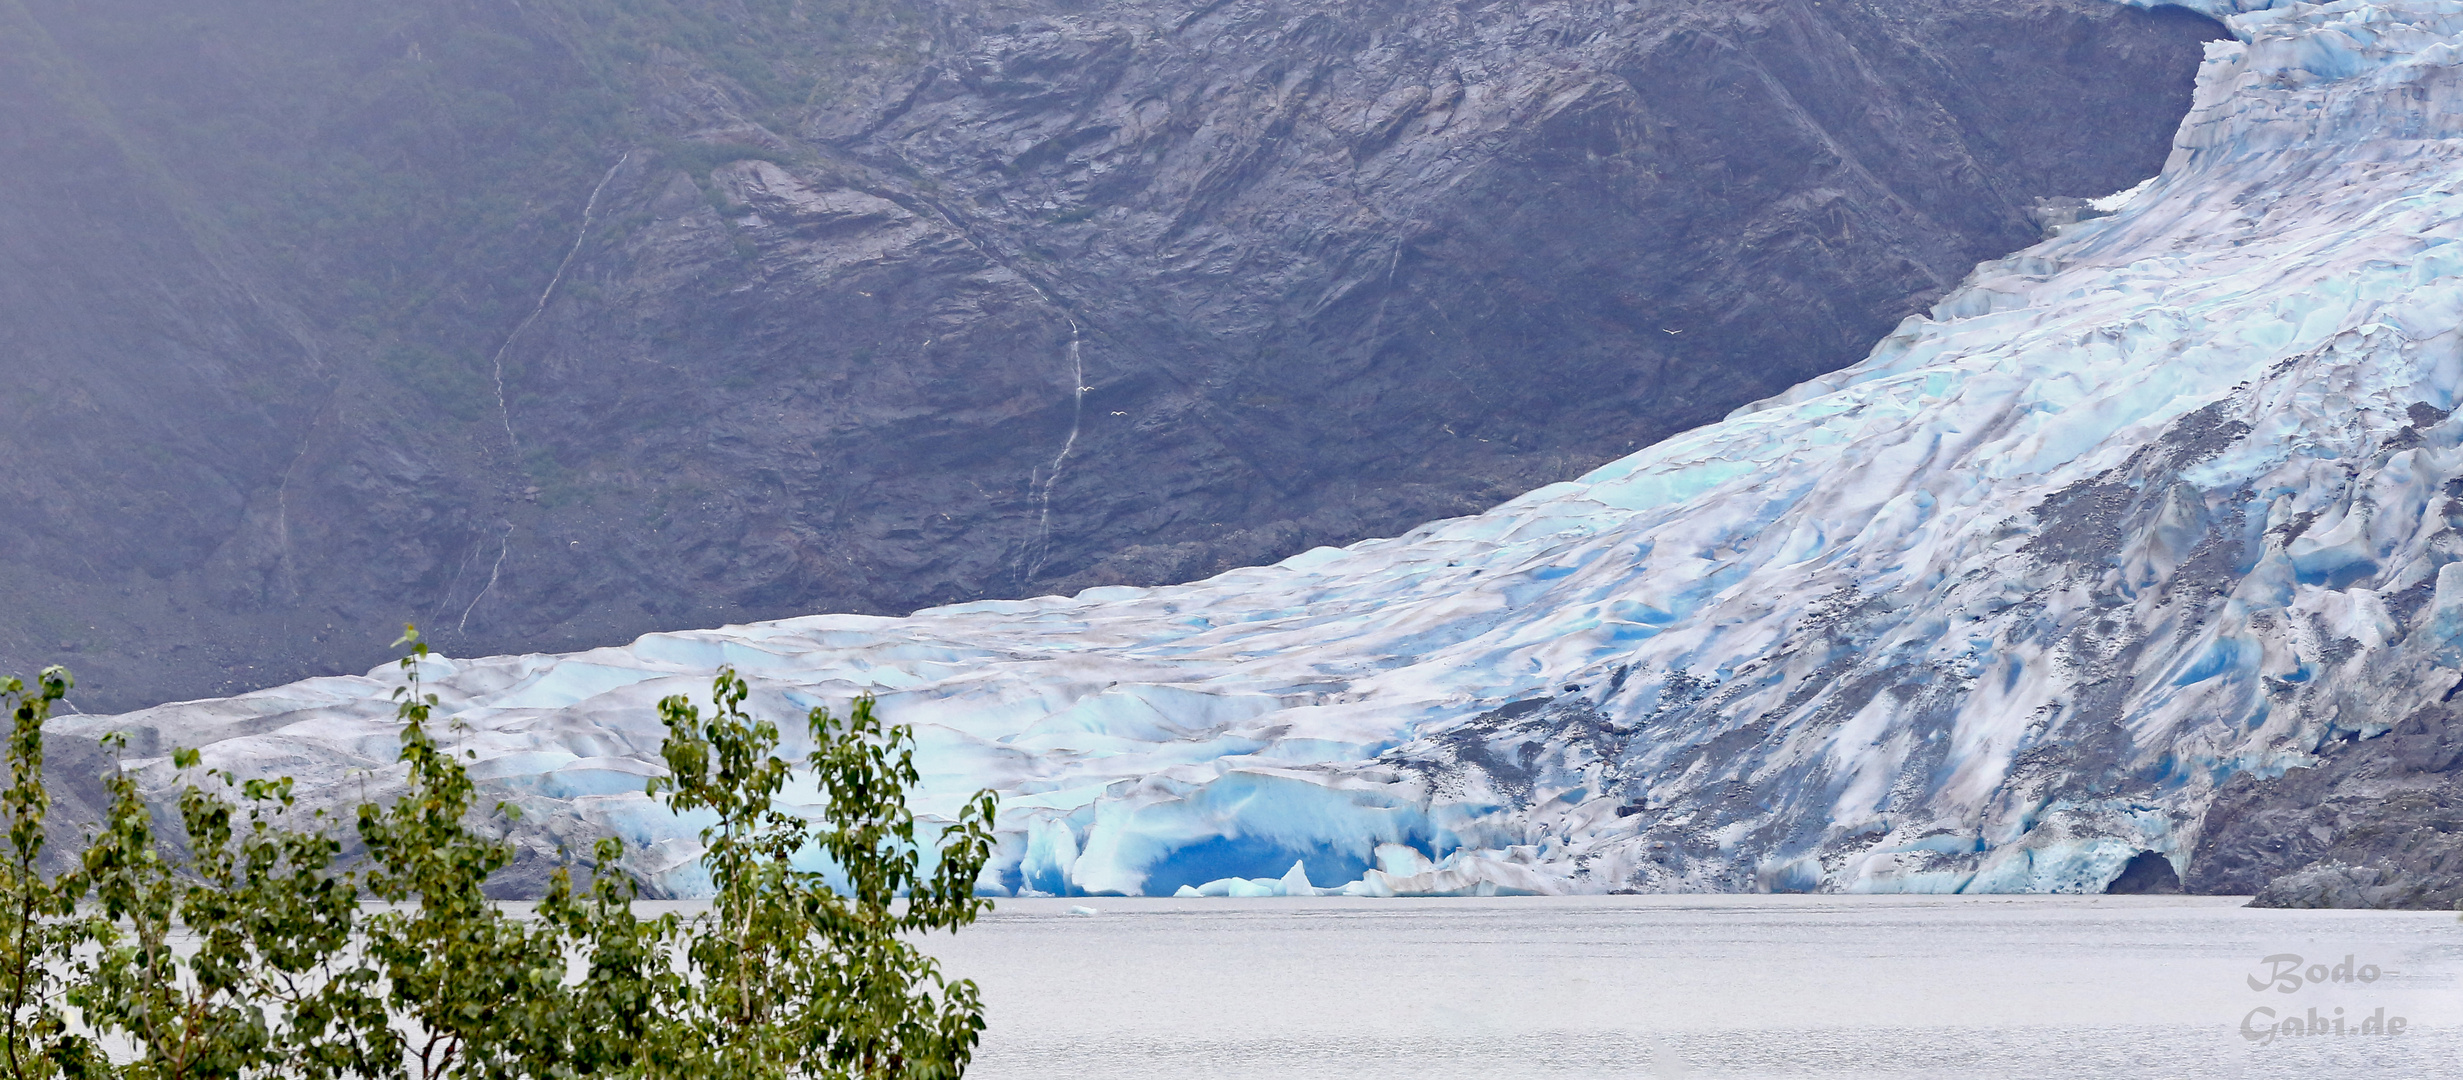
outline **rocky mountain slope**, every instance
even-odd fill
[[[1908,319],[1862,362],[1488,512],[1180,586],[947,606],[897,620],[838,615],[645,637],[621,649],[438,662],[428,670],[480,771],[527,811],[516,835],[535,857],[600,831],[633,841],[637,871],[671,894],[699,889],[692,833],[639,794],[659,737],[651,702],[700,690],[720,663],[752,679],[755,707],[781,720],[866,690],[921,733],[930,805],[945,811],[980,784],[1004,795],[997,891],[1253,894],[1611,890],[1944,891],[2255,890],[2267,904],[2446,905],[2457,897],[2455,688],[2463,683],[2463,195],[2463,5],[2447,0],[2340,1],[2249,10],[2218,4],[2238,40],[2211,51],[2162,175],[2054,239],[1980,267],[1926,316]],[[62,725],[62,735],[136,732],[146,784],[171,789],[163,746],[199,743],[213,765],[297,774],[317,801],[385,787],[389,671]]]
[[[10,512],[0,516],[0,669],[71,660],[89,711],[247,688],[376,662],[390,627],[414,619],[457,654],[606,645],[648,630],[827,611],[898,614],[931,603],[1180,580],[1402,529],[1565,478],[1852,360],[1977,263],[2035,240],[2044,196],[2102,196],[2156,171],[2213,22],[2087,0],[1668,0],[1652,3],[855,0],[755,4],[6,0],[0,28],[0,396]]]

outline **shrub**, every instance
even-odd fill
[[[74,876],[48,881],[39,868],[49,796],[42,779],[42,726],[54,704],[74,685],[65,668],[44,669],[31,690],[17,677],[0,681],[0,704],[9,710],[13,722],[6,749],[7,786],[0,790],[0,825],[5,825],[7,847],[0,868],[0,1009],[0,1064],[13,1079],[55,1075],[61,1059],[84,1062],[91,1049],[66,1032],[57,987],[57,971],[78,939],[71,919],[82,885]]]
[[[179,749],[173,767],[202,781],[185,784],[176,805],[185,856],[173,857],[131,775],[106,777],[111,805],[75,871],[47,878],[37,865],[43,848],[42,722],[71,684],[64,669],[45,670],[34,688],[0,682],[14,717],[0,806],[9,841],[0,875],[0,999],[8,1007],[0,1076],[169,1080],[392,1078],[954,1078],[962,1075],[984,1023],[975,985],[948,981],[908,937],[968,925],[985,906],[973,886],[991,852],[992,795],[981,792],[950,829],[923,837],[904,799],[917,780],[911,730],[883,724],[863,697],[843,721],[818,708],[806,716],[815,748],[804,760],[829,803],[817,822],[775,808],[793,767],[776,755],[778,728],[743,711],[749,688],[730,668],[718,672],[710,717],[679,696],[660,702],[669,774],[649,786],[673,811],[710,811],[719,820],[702,834],[716,901],[699,919],[639,918],[620,840],[597,841],[587,890],[559,868],[533,919],[519,918],[484,898],[484,882],[512,860],[511,846],[472,827],[475,787],[462,763],[430,731],[436,699],[418,681],[427,649],[410,630],[397,703],[408,789],[389,805],[361,805],[354,825],[366,859],[345,869],[336,821],[298,809],[289,779],[242,778]],[[115,1064],[71,1020],[124,1050]]]
[[[741,710],[749,688],[731,669],[722,669],[713,688],[714,712],[707,720],[680,695],[659,703],[669,734],[662,751],[671,775],[652,782],[677,811],[706,810],[719,819],[701,833],[716,894],[711,912],[694,926],[688,955],[694,976],[681,1004],[670,1075],[761,1078],[815,1076],[943,1078],[961,1075],[982,1027],[980,1002],[972,982],[945,983],[935,962],[900,935],[965,926],[988,904],[974,895],[975,879],[991,853],[993,796],[980,792],[942,838],[938,863],[927,871],[904,792],[917,782],[911,730],[881,724],[868,697],[858,699],[844,721],[817,707],[806,716],[815,748],[805,760],[830,806],[823,828],[776,809],[772,801],[790,777],[790,766],[774,754],[779,729]],[[822,869],[798,868],[798,855],[819,854],[849,887],[842,894]],[[909,898],[903,912],[892,905],[901,892]]]

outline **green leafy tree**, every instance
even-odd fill
[[[359,904],[353,877],[333,870],[340,848],[320,814],[296,829],[290,780],[249,779],[210,769],[204,777],[224,790],[189,783],[177,803],[189,855],[183,865],[168,858],[153,832],[153,814],[130,775],[107,776],[110,801],[102,829],[89,843],[82,861],[97,904],[84,929],[92,951],[67,995],[90,1027],[125,1039],[137,1053],[116,1075],[147,1080],[234,1080],[245,1077],[323,1078],[396,1075],[400,1055],[382,1003],[371,989],[375,974],[357,962],[350,947]],[[202,764],[196,751],[182,749],[174,752],[174,767],[190,772]],[[236,787],[245,807],[223,796]]]
[[[618,839],[597,842],[586,889],[560,868],[531,919],[487,900],[484,883],[513,860],[512,846],[473,827],[476,788],[458,757],[429,732],[437,699],[419,683],[427,649],[410,630],[397,702],[406,790],[388,805],[361,805],[355,824],[366,862],[346,872],[336,822],[298,807],[290,779],[242,778],[177,749],[172,766],[188,777],[176,802],[184,855],[156,835],[156,814],[126,771],[105,777],[110,804],[76,871],[48,880],[38,868],[48,801],[41,779],[43,719],[70,686],[65,670],[46,670],[36,690],[0,683],[15,717],[0,805],[10,843],[0,874],[0,988],[10,1005],[1,1080],[88,1076],[113,1080],[560,1080],[567,1077],[949,1079],[962,1075],[984,1023],[975,985],[946,979],[910,938],[970,923],[987,904],[973,890],[992,849],[993,796],[981,792],[949,827],[924,837],[905,799],[917,781],[911,730],[882,724],[864,697],[843,721],[818,708],[807,716],[814,747],[804,760],[827,805],[818,822],[776,807],[795,770],[776,754],[778,729],[745,713],[746,684],[723,669],[709,719],[679,696],[661,703],[671,775],[650,785],[674,811],[715,816],[703,837],[717,901],[702,919],[640,918]],[[88,1027],[128,1048],[117,1064],[70,1028],[64,1001]]]
[[[7,786],[0,789],[0,824],[5,824],[7,849],[0,863],[0,1008],[6,1008],[0,1039],[0,1066],[11,1080],[55,1075],[63,1065],[74,1068],[91,1059],[90,1047],[66,1033],[56,985],[58,968],[66,963],[82,929],[71,919],[83,884],[72,875],[56,881],[43,875],[38,862],[46,844],[45,823],[50,798],[43,782],[43,725],[54,703],[62,700],[74,683],[66,669],[55,666],[42,671],[32,689],[16,676],[0,682],[0,705],[8,708],[13,722],[6,750]]]
[[[661,750],[671,774],[650,784],[678,813],[708,812],[718,819],[700,834],[716,895],[710,912],[690,929],[688,991],[678,1005],[674,1034],[651,1071],[666,1076],[909,1078],[960,1077],[983,1027],[980,998],[972,981],[949,982],[909,939],[913,934],[966,926],[989,904],[975,895],[975,882],[991,853],[994,797],[980,792],[936,839],[939,855],[929,867],[905,795],[917,782],[911,728],[883,725],[869,696],[857,700],[844,720],[816,707],[806,717],[814,747],[805,761],[827,804],[823,822],[812,822],[776,807],[793,769],[777,754],[778,728],[743,711],[749,687],[730,668],[715,679],[710,717],[679,695],[658,706],[670,733]],[[799,867],[798,859],[821,855],[848,887],[842,893],[822,869]]]
[[[518,920],[486,897],[484,882],[513,860],[511,845],[476,833],[467,822],[476,794],[465,767],[426,730],[437,699],[421,690],[420,666],[429,654],[414,628],[398,642],[412,647],[399,663],[407,678],[395,693],[402,722],[400,760],[408,766],[408,790],[389,806],[361,805],[357,825],[371,863],[363,883],[373,897],[401,906],[367,918],[364,947],[386,982],[385,1005],[407,1029],[405,1051],[417,1080],[512,1077],[561,1058],[565,946],[555,925]],[[515,809],[499,802],[496,812],[510,820]]]
[[[322,811],[310,815],[306,827],[290,827],[297,812],[290,779],[241,779],[226,771],[209,771],[227,790],[236,787],[245,802],[237,805],[207,787],[189,785],[179,799],[190,855],[179,918],[198,946],[188,962],[195,985],[227,987],[244,1002],[250,1028],[263,1031],[262,1074],[304,1080],[397,1074],[400,1047],[376,988],[376,973],[361,962],[353,945],[360,908],[356,877],[334,869],[342,849]],[[185,768],[197,767],[195,750],[179,755]]]
[[[684,982],[673,961],[683,931],[674,913],[642,920],[633,909],[638,883],[617,868],[623,855],[623,842],[613,837],[597,840],[593,850],[595,872],[588,892],[577,894],[567,869],[558,868],[538,909],[539,918],[562,933],[569,949],[587,963],[580,981],[565,993],[562,1005],[565,1037],[552,1062],[535,1056],[527,1063],[530,1076],[638,1076],[657,1057],[656,1048],[667,1040],[673,1003],[683,997]]]

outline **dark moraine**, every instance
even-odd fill
[[[2319,748],[2316,766],[2291,769],[2273,778],[2246,772],[2227,782],[2207,811],[2185,882],[2192,892],[2256,895],[2257,906],[2277,907],[2452,908],[2463,899],[2463,712],[2450,705],[2421,710],[2373,738],[2347,738]]]

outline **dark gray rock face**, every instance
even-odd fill
[[[610,21],[585,6],[189,4],[32,0],[0,21],[0,327],[11,514],[0,520],[0,670],[71,660],[95,710],[252,687],[379,660],[387,625],[415,619],[454,654],[589,647],[661,628],[1185,579],[1483,508],[1847,363],[1982,260],[2033,241],[2043,201],[2109,193],[2158,169],[2212,22],[2089,0],[1669,0],[1659,3],[853,3],[776,15],[661,10]]]
[[[2452,707],[2418,711],[2375,738],[2343,740],[2320,750],[2317,766],[2292,769],[2268,780],[2247,773],[2226,783],[2207,812],[2187,883],[2192,892],[2256,895],[2257,906],[2292,907],[2449,908],[2463,900],[2463,724]]]

